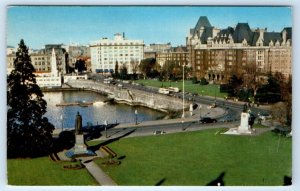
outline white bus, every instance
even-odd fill
[[[162,94],[169,94],[170,93],[168,89],[163,88],[159,88],[158,92]]]
[[[172,92],[178,93],[179,92],[179,88],[177,87],[168,87],[168,89],[171,93]]]

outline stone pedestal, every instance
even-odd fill
[[[85,144],[84,143],[84,139],[83,134],[79,134],[81,135],[76,135],[75,137],[75,141],[74,154],[85,154],[87,152],[87,148]]]
[[[241,120],[240,125],[236,128],[231,128],[226,132],[223,134],[238,135],[251,135],[252,133],[251,129],[249,125],[249,120],[250,114],[246,112],[242,112],[241,115]]]
[[[251,130],[249,124],[249,120],[250,114],[245,112],[242,112],[241,115],[241,121],[240,126],[239,126],[237,131],[242,134],[251,134]]]

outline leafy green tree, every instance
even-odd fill
[[[227,85],[228,96],[233,97],[237,96],[243,81],[241,80],[243,79],[239,78],[235,75],[233,75],[229,80],[228,87]]]
[[[141,60],[141,62],[139,66],[139,69],[142,74],[143,74],[145,80],[147,76],[148,77],[149,77],[151,72],[155,66],[156,62],[156,59],[152,58],[149,58]]]
[[[175,62],[168,60],[167,60],[162,67],[162,73],[166,80],[169,80],[172,76],[173,71],[175,67]]]
[[[49,123],[47,118],[42,116],[46,113],[47,102],[43,98],[43,94],[39,86],[37,85],[35,75],[32,73],[35,71],[28,53],[28,50],[22,38],[19,45],[14,62],[14,69],[8,77],[7,80],[7,104],[8,108],[7,115],[7,154],[9,158],[18,157],[33,157],[48,154],[52,146],[53,141],[52,138],[52,133],[55,127],[50,123]]]
[[[259,87],[255,96],[255,100],[258,102],[270,103],[274,103],[280,101],[281,99],[281,90],[279,81],[275,77],[270,74],[269,73],[267,83],[262,85],[263,86]]]
[[[200,80],[200,85],[207,85],[208,83],[208,82],[203,76]]]
[[[87,69],[86,66],[86,64],[84,60],[80,59],[76,61],[75,65],[75,69],[77,69],[78,73],[82,73],[83,71]]]

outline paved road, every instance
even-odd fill
[[[106,133],[103,129],[101,132],[102,136],[95,140],[107,140],[111,139],[127,137],[144,136],[154,135],[155,132],[159,132],[157,133],[163,132],[163,134],[177,133],[179,132],[196,131],[223,127],[228,128],[236,127],[239,125],[239,121],[227,123],[220,123],[202,124],[196,121],[183,121],[185,122],[171,123],[165,123],[148,125],[137,124],[139,125],[132,124],[128,124],[124,125],[124,123],[122,126],[109,129],[108,129]],[[106,136],[107,133],[107,138]]]
[[[230,100],[226,100],[222,98],[216,98],[208,96],[193,95],[193,94],[185,92],[185,99],[187,100],[191,100],[198,104],[211,105],[216,101],[218,106],[229,111],[228,112],[227,114],[232,116],[237,119],[239,119],[239,115],[242,110],[243,110],[243,106],[246,102],[237,102]],[[134,83],[135,84],[125,83],[124,82],[119,80],[116,85],[118,84],[122,84],[124,88],[130,88],[148,92],[151,93],[158,93],[159,88],[155,87],[148,86],[144,86]],[[266,106],[262,105],[259,107],[255,106],[251,107],[251,110],[256,116],[259,112],[264,113],[268,113],[270,110],[270,106]],[[91,77],[95,80],[101,83],[103,83],[103,81],[105,77],[103,75],[91,74]],[[180,93],[174,93],[171,95],[179,98],[182,99],[182,92],[178,92]]]

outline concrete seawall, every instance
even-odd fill
[[[125,103],[130,105],[134,105],[143,106],[158,110],[167,112],[172,111],[178,111],[182,110],[182,100],[178,98],[173,97],[157,93],[150,93],[143,91],[135,89],[127,89],[115,86],[115,85],[96,82],[88,80],[70,80],[67,84],[73,88],[80,88],[93,91],[104,94],[111,98],[114,98],[115,101],[121,103]],[[191,102],[185,100],[185,109],[188,109]]]

